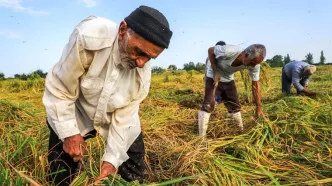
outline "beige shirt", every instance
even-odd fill
[[[144,68],[138,68],[130,70],[122,68],[120,64],[117,35],[118,31],[118,26],[114,23],[104,18],[91,16],[80,23],[73,31],[59,61],[49,72],[46,78],[46,86],[43,98],[43,103],[46,107],[47,119],[53,129],[61,140],[67,137],[78,134],[85,135],[91,130],[96,129],[101,135],[107,139],[107,143],[103,160],[111,163],[117,168],[125,161],[129,158],[126,152],[141,132],[140,123],[138,113],[139,105],[147,95],[149,90],[151,78],[151,68],[150,63],[145,64]]]

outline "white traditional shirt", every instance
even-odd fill
[[[46,107],[47,119],[50,125],[61,140],[67,137],[79,134],[83,136],[95,129],[107,140],[105,152],[103,156],[103,160],[111,163],[117,168],[125,161],[129,158],[126,152],[134,141],[139,135],[141,131],[140,122],[138,113],[139,105],[145,98],[148,94],[151,80],[151,68],[150,63],[146,63],[143,68],[125,69],[121,67],[118,45],[118,26],[111,21],[104,18],[91,16],[77,25],[70,37],[69,41],[63,50],[61,58],[49,72],[46,78],[46,86],[43,98],[43,103]]]
[[[241,54],[243,50],[241,47],[234,45],[225,45],[221,46],[217,44],[214,48],[214,53],[216,57],[217,61],[217,68],[220,72],[220,81],[223,82],[229,82],[233,80],[234,80],[234,73],[241,70],[246,69],[248,69],[249,73],[250,76],[253,81],[258,81],[259,79],[260,68],[260,64],[259,64],[254,67],[242,65],[235,67],[231,66],[234,60]],[[206,76],[210,78],[213,78],[213,70],[210,62],[208,59],[207,65]]]

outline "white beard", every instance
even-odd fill
[[[120,63],[121,67],[125,68],[126,69],[133,69],[137,67],[137,65],[136,61],[132,60],[129,55],[127,51],[128,45],[128,36],[129,38],[128,34],[127,37],[125,39],[124,44],[120,44],[119,48],[123,50],[120,50],[120,61],[121,59]]]

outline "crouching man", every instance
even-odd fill
[[[297,94],[302,95],[310,96],[314,96],[316,93],[309,91],[308,88],[309,80],[311,76],[316,70],[316,66],[308,64],[308,63],[301,61],[292,61],[284,66],[282,72],[282,92],[287,95],[290,95],[291,86],[293,83],[293,85],[297,91]]]

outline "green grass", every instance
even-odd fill
[[[207,138],[201,138],[197,136],[197,114],[204,95],[204,89],[203,74],[194,71],[190,72],[184,72],[180,71],[153,76],[151,87],[149,95],[140,106],[140,115],[146,149],[146,155],[145,160],[147,167],[145,174],[145,185],[323,185],[332,185],[332,75],[332,66],[318,67],[311,80],[308,88],[319,93],[315,98],[295,96],[283,97],[281,93],[280,68],[276,68],[265,71],[262,95],[263,109],[267,117],[255,120],[254,116],[255,105],[246,101],[250,98],[250,92],[242,81],[240,72],[236,74],[236,82],[243,111],[244,124],[246,129],[242,134],[237,133],[236,128],[225,118],[226,110],[222,103],[217,106],[211,117]],[[44,80],[39,78],[27,81],[10,80],[0,81],[0,185],[28,185],[32,182],[42,185],[48,185],[45,179],[48,167],[47,156],[47,149],[49,132],[45,123],[45,111],[41,101],[43,90]],[[90,185],[98,175],[104,142],[102,138],[88,140],[88,152],[81,167],[81,171],[73,185]],[[105,185],[140,185],[137,183],[127,183],[115,176],[106,181]],[[241,74],[246,80],[246,74]]]

